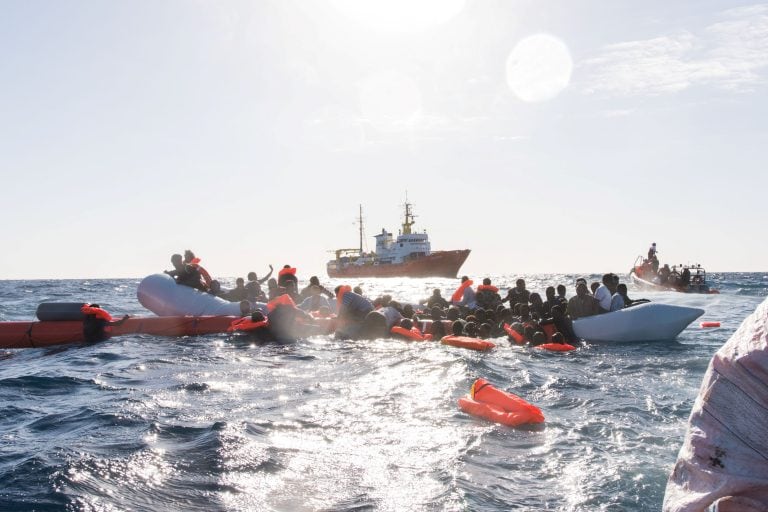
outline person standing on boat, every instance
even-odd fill
[[[652,261],[654,257],[655,257],[657,253],[657,249],[656,244],[654,241],[649,248],[647,257],[648,261]]]

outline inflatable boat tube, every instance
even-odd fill
[[[573,330],[577,337],[588,341],[605,342],[619,342],[672,340],[690,324],[704,313],[702,309],[655,303],[644,303],[617,311],[578,319],[573,321]]]
[[[530,423],[541,423],[545,421],[544,416],[540,409],[514,394],[502,391],[494,387],[484,379],[477,379],[470,389],[470,394],[459,399],[458,404],[461,410],[466,413],[493,422],[511,426],[517,426]]]
[[[230,316],[213,316],[201,317],[177,316],[175,317],[131,317],[120,325],[110,326],[106,329],[110,337],[131,334],[147,334],[161,336],[180,336],[224,333],[235,318]],[[82,321],[43,321],[39,322],[0,322],[0,348],[36,348],[62,344],[80,343],[84,341]]]
[[[497,346],[493,343],[485,340],[463,336],[448,335],[442,338],[440,343],[447,345],[479,351],[483,351],[488,350]]]
[[[241,316],[239,302],[230,302],[210,294],[182,285],[177,285],[173,278],[165,274],[154,274],[144,278],[140,283],[137,290],[137,297],[142,306],[159,316]],[[266,314],[266,305],[262,303],[252,303],[252,307],[256,307]]]

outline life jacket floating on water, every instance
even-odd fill
[[[108,322],[114,321],[112,317],[107,311],[102,309],[98,307],[93,307],[89,304],[84,304],[80,310],[84,315],[93,315]]]
[[[540,409],[516,395],[497,389],[484,379],[480,378],[475,381],[471,387],[469,395],[458,399],[459,408],[464,412],[493,422],[511,426],[516,426],[527,424],[544,423],[544,416]]]
[[[433,335],[429,334],[424,335],[417,327],[412,327],[410,330],[400,326],[393,326],[390,333],[399,335],[411,340],[418,341],[430,341]]]
[[[537,348],[552,351],[571,351],[576,349],[576,347],[572,345],[565,343],[545,343],[536,346],[535,348]]]
[[[450,335],[442,338],[441,343],[445,345],[449,345],[457,347],[480,351],[488,350],[497,346],[492,342],[477,338],[473,338],[465,336],[460,336]]]

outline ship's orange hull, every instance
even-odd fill
[[[455,278],[460,268],[470,254],[471,250],[456,250],[452,251],[439,251],[433,252],[429,255],[400,264],[373,264],[361,265],[349,264],[343,267],[327,269],[329,277],[334,278],[361,277],[434,277]]]

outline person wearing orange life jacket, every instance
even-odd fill
[[[191,250],[187,249],[184,254],[184,263],[198,271],[203,283],[203,289],[207,290],[210,286],[212,279],[210,275],[206,269],[200,265],[201,259],[195,256],[195,255]]]
[[[296,275],[297,269],[287,264],[278,272],[278,277],[277,282],[278,286],[281,286],[287,288],[289,287],[288,283],[292,281],[295,286],[295,288],[298,292],[298,279]]]
[[[109,327],[119,325],[125,322],[130,317],[126,314],[122,319],[115,321],[108,312],[100,308],[99,304],[85,304],[80,308],[83,315],[83,336],[85,341],[89,343],[104,341],[110,337]]]
[[[461,284],[453,294],[451,298],[451,304],[457,306],[466,308],[470,310],[477,309],[476,296],[475,292],[472,288],[473,281],[471,280],[466,275],[461,277]]]
[[[336,287],[334,291],[337,299],[337,315],[340,321],[347,322],[347,321],[356,322],[362,321],[369,312],[374,310],[373,304],[367,299],[361,295],[354,293],[348,285],[341,285]]]
[[[484,309],[495,309],[497,305],[501,304],[502,299],[498,293],[499,289],[491,284],[491,278],[483,278],[483,284],[478,286],[476,292],[475,300],[478,307]]]
[[[172,277],[173,277],[177,284],[194,288],[205,292],[205,286],[202,281],[200,272],[197,268],[184,263],[183,259],[181,254],[173,254],[171,257],[171,261],[174,267],[174,270],[163,272]]]

